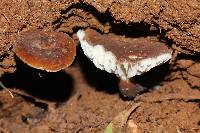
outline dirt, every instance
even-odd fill
[[[200,132],[200,71],[200,44],[200,2],[196,0],[191,0],[187,1],[181,0],[165,0],[149,1],[145,0],[141,1],[137,0],[133,1],[127,0],[120,1],[114,0],[105,1],[101,0],[32,0],[28,1],[22,0],[1,0],[0,6],[0,81],[13,93],[14,97],[13,99],[7,89],[0,89],[0,132],[5,133],[32,133],[36,132],[45,133],[52,133],[57,132],[61,133],[72,132],[82,133],[93,132],[103,132],[109,122],[118,114],[129,106],[141,101],[141,105],[132,114],[129,119],[136,123],[139,132],[166,133],[196,133]],[[154,36],[166,44],[173,49],[173,57],[170,62],[154,69],[146,74],[136,77],[136,81],[150,88],[132,100],[125,100],[119,93],[117,83],[117,77],[95,68],[78,47],[77,57],[73,65],[65,70],[55,73],[48,73],[31,68],[24,64],[17,58],[12,50],[12,46],[18,36],[23,32],[32,29],[42,29],[46,31],[58,31],[63,32],[69,35],[79,44],[76,35],[77,29],[89,27],[103,33],[112,33],[135,38],[139,37]]]

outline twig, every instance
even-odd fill
[[[35,97],[29,94],[24,92],[25,91],[21,91],[17,89],[13,89],[12,92],[13,93],[17,95],[17,96],[21,96],[23,98],[28,98],[32,99],[36,102],[41,103],[45,103],[45,104],[49,102],[46,100],[38,99]]]
[[[14,96],[10,90],[4,86],[2,82],[0,80],[0,87],[1,87],[7,91],[8,91],[8,92],[13,99],[14,97]]]

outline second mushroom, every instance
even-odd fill
[[[13,46],[13,49],[16,54],[23,62],[32,67],[38,69],[45,70],[48,72],[56,72],[67,67],[72,64],[76,55],[76,46],[72,38],[65,34],[64,33],[52,31],[52,32],[43,31],[38,29],[34,29],[36,30],[30,30],[23,33],[19,36]]]
[[[107,72],[116,74],[120,79],[119,84],[119,88],[124,97],[134,97],[140,91],[141,87],[137,86],[132,82],[128,80],[136,75],[140,75],[148,71],[153,68],[166,62],[171,58],[172,54],[172,50],[168,48],[165,44],[158,41],[153,37],[130,38],[120,37],[117,35],[113,35],[105,34],[103,35],[91,29],[85,30],[79,30],[77,34],[78,37],[85,55],[93,62],[96,67]]]

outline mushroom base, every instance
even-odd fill
[[[130,81],[129,79],[127,80],[123,80],[121,78],[118,84],[119,85],[119,89],[122,95],[127,98],[133,98],[138,94],[142,92],[147,89],[146,87],[139,85],[141,84],[134,83],[134,81]]]

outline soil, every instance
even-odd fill
[[[74,133],[103,132],[110,121],[123,110],[137,102],[141,102],[140,106],[132,113],[129,119],[135,122],[139,132],[164,133],[200,133],[200,127],[200,44],[200,2],[196,0],[170,0],[166,1],[160,0],[155,1],[123,0],[107,0],[106,2],[102,0],[31,0],[27,1],[23,0],[0,0],[0,81],[10,90],[4,89],[0,89],[0,133],[52,133],[56,132],[61,133]],[[117,84],[118,80],[114,75],[107,73],[96,68],[83,54],[80,48],[76,33],[78,29],[89,27],[103,33],[112,33],[135,38],[139,37],[154,36],[173,49],[173,58],[167,63],[154,69],[143,75],[135,77],[135,81],[149,88],[149,90],[137,96],[132,100],[124,99],[119,93]],[[46,31],[56,31],[63,32],[71,36],[77,44],[77,56],[72,66],[62,71],[55,73],[49,73],[31,68],[22,62],[15,55],[12,49],[12,46],[16,39],[21,33],[31,29],[42,29]],[[9,90],[14,95],[13,99],[9,92]]]

